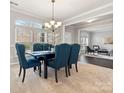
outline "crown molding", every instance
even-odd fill
[[[63,23],[65,26],[69,25],[83,21],[87,20],[91,18],[93,18],[99,16],[108,14],[113,13],[112,9],[113,7],[113,3],[110,3],[105,5],[92,10],[81,14],[70,18],[69,19],[65,19],[63,22]],[[15,7],[11,5],[10,8],[11,11],[15,11],[15,12],[19,13],[33,17],[34,17],[43,21],[49,21],[49,18],[45,17],[42,17],[39,15],[34,14],[28,11],[22,10],[24,9],[20,9],[17,7]],[[99,12],[99,15],[86,18],[82,18],[85,16],[89,15],[93,13],[96,13],[94,12]],[[108,12],[100,13],[101,10],[101,12],[105,10],[103,9],[108,9],[109,11],[109,12],[106,10]]]
[[[98,17],[98,16],[107,15],[107,14],[112,14],[113,13],[113,3],[110,3],[100,7],[99,7],[90,11],[81,14],[65,20],[63,22],[67,26],[67,25],[70,25],[75,23],[77,23],[82,21],[84,21],[95,17]],[[97,13],[97,15],[91,16],[91,17],[83,18],[85,16],[89,15],[94,13]],[[97,13],[98,12],[98,13]]]
[[[93,28],[91,27],[85,28],[81,28],[77,30],[81,31],[82,29],[82,31],[95,32],[102,32],[113,31],[113,26],[114,25],[110,24],[107,26],[102,25],[103,28],[99,30],[98,31],[99,27],[99,26],[92,27],[95,28],[97,30],[89,30]]]
[[[12,11],[26,15],[33,17],[34,17],[43,21],[48,21],[49,19],[48,18],[39,16],[32,13],[28,11],[23,10],[16,7],[10,6],[10,11]]]
[[[90,27],[98,25],[102,25],[101,24],[103,25],[108,24],[112,24],[111,21],[112,23],[113,19],[109,19],[105,20],[101,22],[93,22],[89,24],[79,25],[75,26],[71,25],[72,26],[76,29],[85,28],[90,26]]]

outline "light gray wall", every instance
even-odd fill
[[[63,36],[62,38],[63,33],[63,29],[62,26],[59,28],[54,32],[58,32],[56,33],[60,35],[56,37],[57,41],[56,40],[56,44],[61,44],[62,42]]]
[[[73,35],[74,40],[73,43],[78,43],[78,29],[74,28]]]
[[[78,29],[77,29],[72,26],[66,26],[65,29],[65,43],[71,43],[69,44],[78,43]]]
[[[106,31],[92,32],[91,35],[91,40],[92,46],[95,45],[99,45],[100,47],[100,48],[109,50],[113,49],[113,44],[104,44],[105,42],[104,43],[105,38],[109,37],[113,37],[113,32],[111,29],[110,31]]]

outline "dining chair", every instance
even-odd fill
[[[68,65],[68,61],[70,53],[70,48],[72,47],[68,44],[59,44],[61,45],[56,45],[55,50],[55,56],[54,60],[52,59],[51,61],[50,56],[46,56],[50,58],[46,58],[47,60],[47,66],[51,67],[55,69],[55,81],[58,82],[57,74],[57,70],[59,70],[61,68],[65,67],[66,78],[67,77],[68,77],[67,69]]]
[[[43,44],[41,43],[34,43],[33,46],[33,51],[43,51]]]
[[[52,50],[50,49],[55,47],[53,45],[48,43],[44,43],[43,48],[44,51],[50,51]]]
[[[53,49],[54,47],[54,45],[47,43],[34,43],[33,46],[33,51],[50,51],[52,47]]]
[[[76,72],[78,72],[77,63],[80,49],[80,45],[78,44],[72,44],[71,47],[69,59],[68,64],[68,73],[70,77],[70,65],[75,64]]]
[[[43,48],[44,51],[46,51],[50,50],[50,45],[48,43],[44,43]]]
[[[31,57],[31,58],[26,59],[25,54],[25,46],[22,44],[16,43],[17,56],[18,56],[20,68],[19,75],[20,76],[23,68],[23,77],[22,82],[24,82],[26,72],[26,68],[27,69],[34,67],[38,67],[39,71],[39,76],[41,76],[41,64],[39,60]]]
[[[33,51],[51,51],[51,48],[55,47],[51,44],[45,43],[34,43],[33,46]],[[41,57],[37,58],[39,57],[36,58],[41,61],[42,65],[43,64],[43,60],[45,60]],[[34,71],[36,71],[36,69],[38,68],[34,67]]]
[[[50,52],[51,51],[53,47],[55,50],[55,45],[51,44],[49,44],[50,48]]]

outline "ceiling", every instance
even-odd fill
[[[82,29],[88,31],[92,31],[90,32],[95,31],[104,31],[113,30],[113,14],[106,14],[108,15],[101,16],[91,19],[85,21],[70,25],[71,26],[75,27],[73,28]],[[94,20],[91,22],[87,22],[90,20]]]
[[[112,2],[114,0],[56,0],[55,5],[55,19],[59,21],[63,21],[71,17],[73,17],[85,12],[92,10],[105,5]],[[51,19],[51,8],[52,8],[51,4],[51,0],[10,0],[13,2],[18,4],[17,6],[13,4],[11,4],[11,8],[19,9],[19,10],[27,12],[32,14],[33,15],[41,17],[44,17],[48,19]]]

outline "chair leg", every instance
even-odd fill
[[[70,69],[72,68],[72,65],[69,65]]]
[[[39,71],[39,75],[41,78],[41,66],[38,66]]]
[[[19,77],[21,75],[22,67],[20,65]]]
[[[67,66],[65,66],[65,69],[66,77],[68,77],[67,68]]]
[[[33,68],[35,73],[36,70],[36,67]]]
[[[23,69],[23,75],[22,84],[24,82],[26,71],[27,70]]]
[[[57,73],[57,69],[55,69],[55,76],[56,84],[58,82]]]
[[[41,64],[43,64],[44,63],[42,59]]]
[[[76,72],[78,72],[77,63],[75,64]]]
[[[69,65],[68,68],[68,75],[71,76],[70,69]]]

